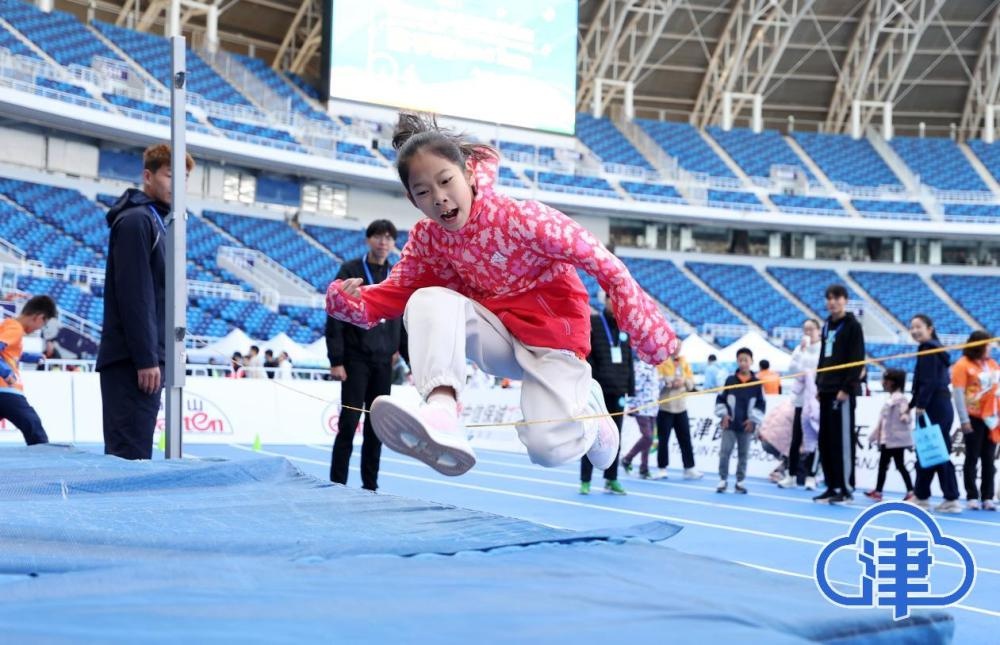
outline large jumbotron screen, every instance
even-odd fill
[[[420,110],[488,122],[568,134],[574,133],[576,80],[577,0],[333,0],[329,69],[331,98]]]

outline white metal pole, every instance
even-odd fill
[[[752,129],[754,133],[761,133],[763,129],[762,108],[762,95],[758,93],[753,95],[752,102]]]
[[[732,102],[733,98],[731,92],[724,92],[722,99],[722,127],[723,131],[730,131],[733,125]]]
[[[625,83],[625,99],[624,114],[626,122],[632,122],[635,116],[634,105],[634,84],[630,81]]]
[[[985,143],[992,144],[995,140],[995,105],[987,105],[985,112],[985,121],[983,133],[983,139]]]
[[[893,116],[892,112],[893,108],[893,103],[886,101],[883,106],[883,137],[885,141],[890,141],[893,136]]]
[[[856,140],[861,138],[862,134],[861,127],[861,104],[859,100],[853,100],[851,104],[851,137]]]
[[[602,114],[601,104],[602,100],[602,93],[603,85],[601,77],[594,80],[594,86],[592,108],[592,116],[595,118],[600,118]]]
[[[185,348],[187,291],[186,278],[186,143],[185,139],[186,109],[185,87],[186,83],[185,38],[179,34],[170,38],[172,50],[171,103],[171,148],[172,193],[171,214],[167,225],[166,254],[166,335],[165,406],[166,459],[178,459],[182,457],[183,390],[185,382]]]

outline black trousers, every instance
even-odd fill
[[[161,390],[149,395],[139,390],[137,369],[130,362],[121,362],[102,368],[100,375],[103,417],[103,429],[106,454],[132,460],[141,459],[151,459],[156,418],[161,404]],[[163,381],[163,367],[161,366],[161,384]]]
[[[931,468],[922,468],[918,462],[916,468],[916,480],[914,490],[916,497],[922,500],[928,499],[931,495],[930,485],[936,473],[938,477],[944,499],[950,501],[959,499],[959,492],[956,472],[953,462],[949,459],[943,463]],[[951,397],[946,389],[934,394],[926,410],[927,415],[933,424],[939,424],[949,455],[952,449],[951,430],[954,419],[954,411]],[[918,424],[922,423],[922,419],[917,419]]]
[[[800,453],[803,440],[802,415],[803,407],[794,407],[791,442],[788,457],[788,467],[787,472],[789,476],[798,477],[800,461],[801,457]]]
[[[623,411],[621,404],[621,400],[622,394],[618,394],[610,395],[605,392],[604,397],[605,403],[609,413],[619,413]],[[581,482],[590,482],[592,478],[593,466],[588,457],[584,455],[581,460]],[[619,458],[621,453],[619,445],[619,452],[612,464],[604,471],[604,475],[605,479],[611,481],[617,479],[618,474]],[[612,417],[618,429],[620,439],[621,432],[623,421],[623,415],[619,414],[616,416]]]
[[[657,462],[658,468],[666,468],[669,464],[669,439],[672,430],[676,432],[677,440],[681,451],[683,467],[687,469],[694,468],[695,464],[691,439],[689,415],[687,411],[676,413],[659,410],[657,416],[657,433],[658,439]]]
[[[0,395],[0,419],[5,419],[14,425],[22,434],[27,445],[33,445],[43,443],[48,443],[48,438],[38,414],[23,395],[3,392]]]
[[[964,435],[965,445],[965,461],[963,470],[966,493],[969,500],[991,500],[996,492],[994,486],[996,445],[989,439],[989,429],[981,418],[969,416],[973,431]],[[981,462],[981,487],[977,487],[976,481],[979,462]]]
[[[876,489],[879,493],[883,490],[890,462],[894,462],[896,467],[902,478],[908,492],[913,490],[913,486],[910,474],[905,465],[905,456],[906,448],[888,448],[883,445],[880,449],[880,458],[877,476],[877,482]]]
[[[392,361],[388,358],[382,361],[345,360],[344,367],[348,378],[341,384],[341,403],[352,407],[370,410],[375,397],[390,394],[392,381]],[[341,408],[338,424],[338,432],[333,444],[330,475],[331,482],[347,484],[354,435],[361,413],[355,410]],[[365,414],[360,468],[363,488],[376,491],[382,444],[372,430],[370,414]]]
[[[855,418],[855,399],[853,395],[846,401],[840,402],[836,400],[836,392],[820,393],[820,425],[818,439],[819,451],[827,489],[850,493],[854,490],[854,469],[856,449],[856,442],[854,438]]]

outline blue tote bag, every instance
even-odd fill
[[[918,420],[914,432],[914,445],[916,450],[918,463],[923,469],[932,468],[948,461],[950,457],[940,426],[932,423],[927,414],[922,414],[923,426]]]

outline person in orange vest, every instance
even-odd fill
[[[21,431],[26,443],[30,445],[48,443],[48,438],[38,414],[25,397],[21,379],[19,365],[23,351],[23,337],[40,329],[50,320],[57,317],[58,313],[56,305],[52,298],[46,295],[38,295],[28,300],[17,316],[7,318],[0,323],[0,419],[6,419]]]
[[[769,361],[762,358],[759,362],[760,370],[757,374],[757,377],[762,384],[765,395],[776,395],[781,394],[781,382],[779,373],[771,370]]]

